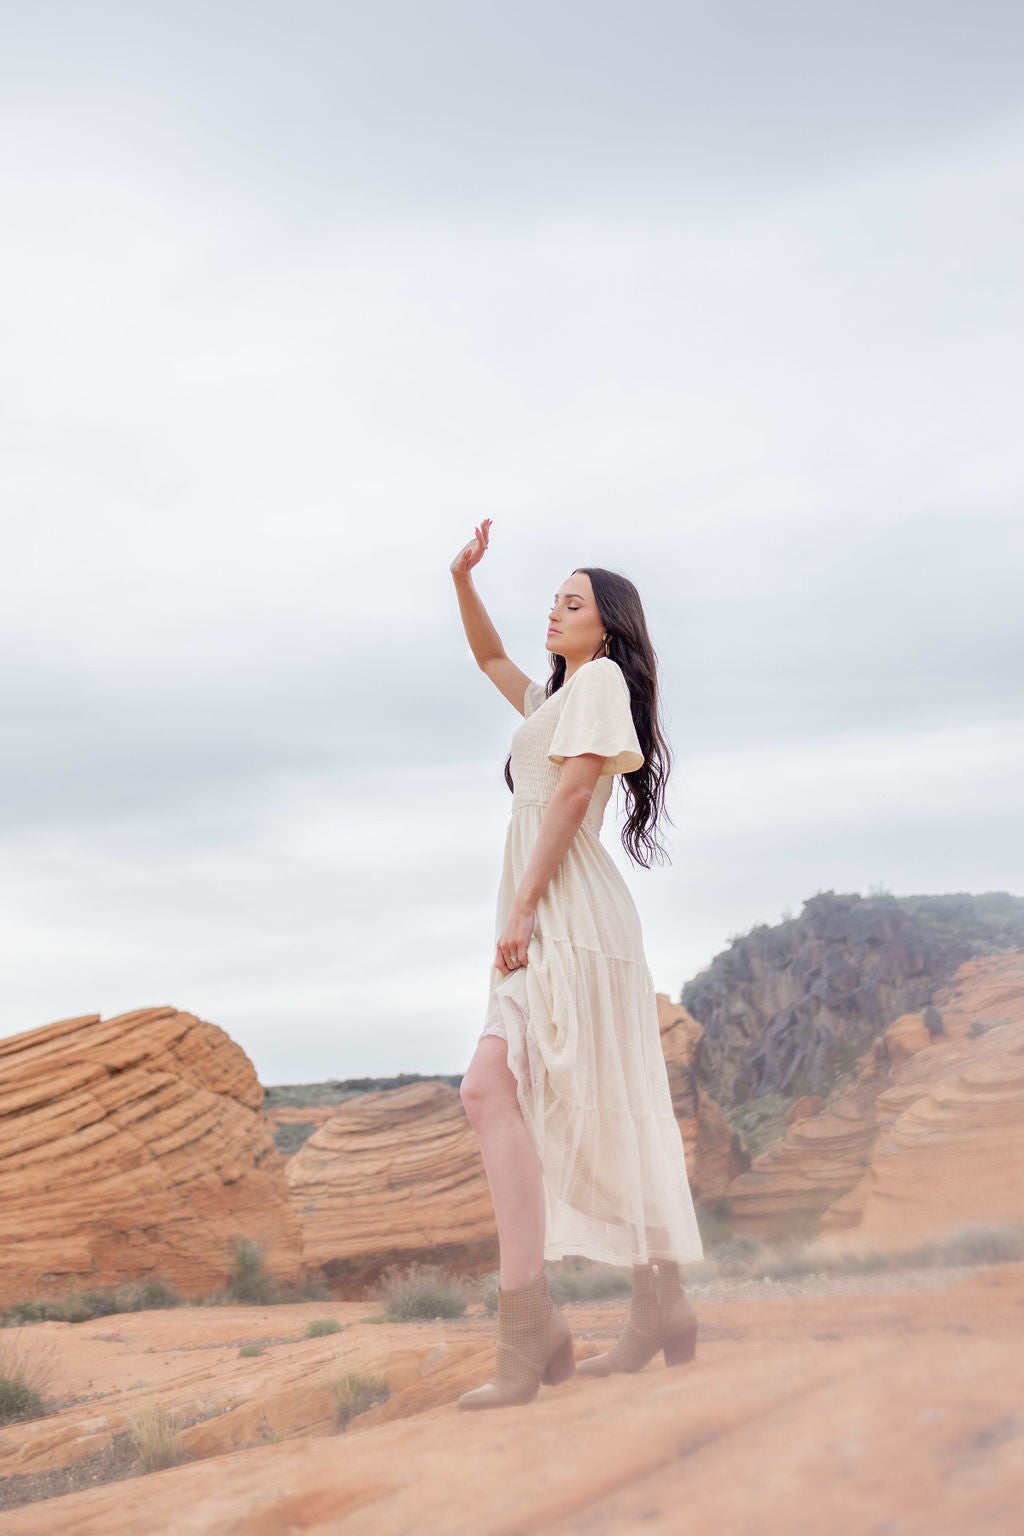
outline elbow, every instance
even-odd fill
[[[575,822],[577,826],[584,820],[593,797],[593,789],[579,788],[574,788],[565,791],[563,800],[567,817]]]

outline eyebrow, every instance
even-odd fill
[[[582,601],[586,601],[582,594],[574,593],[566,593],[565,596],[568,597],[577,597]],[[556,592],[554,600],[557,601],[559,594]]]

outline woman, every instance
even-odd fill
[[[497,1367],[493,1380],[458,1399],[460,1409],[530,1402],[540,1386],[565,1380],[575,1369],[569,1326],[548,1293],[542,1262],[573,1254],[634,1268],[631,1313],[625,1332],[610,1352],[580,1362],[581,1375],[639,1370],[662,1348],[667,1365],[694,1357],[697,1318],[679,1280],[678,1265],[703,1256],[661,1045],[655,994],[635,904],[598,834],[615,775],[623,775],[632,803],[621,839],[632,859],[649,867],[670,757],[658,727],[656,663],[638,594],[626,577],[598,568],[576,569],[554,597],[546,643],[553,662],[546,686],[532,681],[507,656],[469,574],[489,546],[490,518],[450,564],[466,634],[478,665],[526,719],[515,732],[504,776],[514,792],[498,898],[496,946],[484,1029],[461,1085],[461,1097],[478,1138],[494,1204],[500,1249]]]

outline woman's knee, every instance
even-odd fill
[[[460,1087],[460,1095],[468,1117],[476,1125],[507,1109],[515,1097],[514,1077],[504,1063],[475,1060],[464,1075]]]
[[[460,1096],[468,1118],[475,1123],[485,1117],[494,1092],[486,1073],[471,1068],[464,1074],[460,1087]]]

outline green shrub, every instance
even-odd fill
[[[234,1238],[231,1248],[233,1259],[227,1287],[227,1296],[230,1301],[251,1305],[265,1305],[273,1300],[275,1291],[274,1281],[264,1268],[262,1245],[252,1241]]]
[[[17,1420],[32,1419],[44,1416],[46,1412],[45,1402],[41,1395],[20,1378],[0,1375],[0,1424],[6,1424]]]
[[[312,1320],[307,1323],[306,1334],[308,1338],[320,1337],[342,1332],[342,1324],[336,1320],[329,1318]]]
[[[344,1429],[353,1418],[389,1398],[391,1391],[386,1379],[378,1376],[365,1376],[356,1372],[346,1372],[334,1380],[331,1385],[335,1401],[336,1422],[339,1429]]]
[[[388,1320],[395,1321],[423,1318],[455,1317],[463,1315],[472,1294],[472,1288],[466,1281],[437,1265],[414,1264],[403,1270],[398,1266],[389,1266],[368,1293],[368,1299],[383,1303],[384,1313]]]
[[[242,1345],[239,1349],[239,1357],[246,1358],[256,1357],[261,1355],[266,1352],[265,1345],[261,1342],[254,1342]]]
[[[20,1337],[0,1341],[0,1425],[20,1420],[39,1418],[48,1412],[45,1396],[51,1381],[54,1365],[54,1353],[52,1343]]]
[[[175,1289],[161,1279],[148,1282],[127,1282],[117,1286],[88,1289],[72,1286],[62,1297],[38,1302],[24,1301],[13,1303],[0,1314],[0,1326],[20,1326],[41,1321],[58,1321],[77,1323],[115,1314],[178,1306],[182,1302]]]

